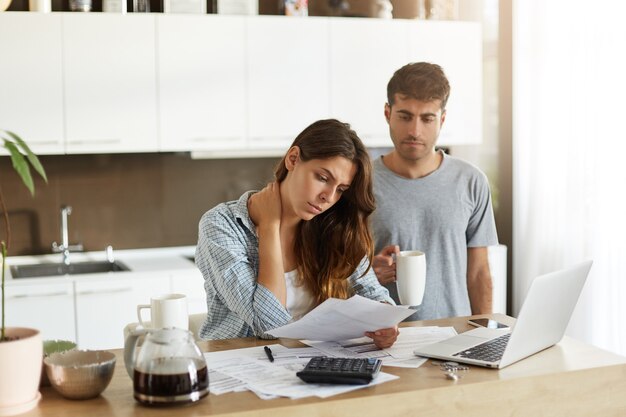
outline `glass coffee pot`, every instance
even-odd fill
[[[203,355],[196,343],[191,332],[176,328],[164,329],[137,329],[128,336],[125,343],[124,356],[126,368],[129,375],[133,380],[134,397],[138,402],[148,405],[165,405],[184,404],[197,401],[209,394],[209,379],[207,366]],[[143,339],[143,343],[138,347],[139,342]]]

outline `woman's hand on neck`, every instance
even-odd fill
[[[248,201],[248,210],[250,218],[256,226],[259,243],[259,270],[257,278],[257,283],[264,286],[275,295],[282,305],[286,307],[286,285],[284,277],[283,246],[281,242],[282,216],[283,212],[279,183],[272,182],[259,192],[251,195]]]
[[[257,193],[252,194],[248,200],[248,210],[250,218],[257,228],[257,230],[262,229],[274,229],[279,230],[281,222],[282,210],[282,205],[279,186],[276,182],[270,182],[267,186]]]

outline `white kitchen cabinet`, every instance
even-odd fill
[[[171,293],[185,294],[187,296],[188,308],[188,313],[190,314],[206,313],[207,311],[206,293],[204,289],[204,280],[200,271],[197,268],[184,271],[176,271],[171,274]]]
[[[249,148],[254,149],[278,149],[281,153],[285,151],[299,133],[313,121],[330,117],[329,96],[329,20],[325,18],[309,18],[303,19],[272,16],[262,16],[247,19],[248,69],[248,122]]]
[[[158,77],[161,139],[159,148],[163,151],[195,151],[225,149],[243,149],[246,144],[246,118],[245,25],[245,18],[236,16],[210,16],[162,15],[157,17]]]
[[[76,341],[73,283],[69,280],[49,280],[44,282],[23,284],[18,282],[7,283],[6,287],[5,302],[6,325],[13,327],[28,327],[37,329],[41,332],[42,340],[56,339]]]
[[[112,275],[93,277],[82,277],[75,280],[78,346],[82,349],[105,349],[120,348],[124,346],[123,330],[126,325],[138,321],[136,309],[138,304],[149,304],[151,296],[170,292],[170,279],[167,273],[119,273]]]
[[[66,137],[66,152],[71,153],[147,152],[158,150],[155,51],[155,18],[149,14],[121,15],[102,13],[64,13],[63,18],[63,49]]]
[[[350,124],[367,146],[392,146],[389,136],[387,124],[384,117],[384,105],[387,101],[386,94],[386,86],[394,71],[408,62],[408,21],[396,20],[361,19],[335,18],[330,21],[331,35],[330,49],[331,75],[330,81],[331,95],[331,111],[333,116]]]
[[[57,14],[52,15],[13,12],[0,14],[0,128],[13,131],[25,139],[36,154],[58,154],[64,152],[62,50],[61,43],[61,16]],[[7,154],[3,148],[2,154]]]
[[[480,26],[470,22],[430,21],[409,25],[409,61],[424,61],[436,63],[442,66],[451,85],[451,93],[446,108],[446,118],[438,142],[441,145],[478,144],[482,142],[482,125],[483,121],[482,102],[482,39]]]
[[[425,60],[441,64],[450,79],[452,89],[447,117],[438,143],[442,145],[480,143],[482,135],[482,45],[480,24],[469,22],[333,18],[313,17],[302,19],[279,16],[242,16],[151,14],[67,13],[44,14],[12,12],[0,15],[0,128],[13,130],[24,137],[37,153],[96,153],[186,151],[206,152],[211,157],[243,155],[282,155],[298,133],[315,120],[331,117],[350,123],[368,146],[391,146],[384,111],[387,83],[394,71],[406,63]]]

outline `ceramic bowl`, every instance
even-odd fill
[[[108,385],[111,380],[114,371],[116,359],[113,353],[101,350],[73,350],[65,352],[54,353],[44,359],[44,364],[48,378],[52,386],[64,397],[70,399],[88,399],[98,396]]]
[[[52,354],[58,352],[62,352],[76,349],[77,346],[75,342],[64,340],[43,340],[43,358],[47,357]],[[46,371],[45,365],[42,365],[42,373],[40,382],[40,386],[51,386],[47,376]]]

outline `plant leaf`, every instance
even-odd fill
[[[33,167],[40,175],[44,180],[47,184],[47,177],[45,171],[38,158],[31,150],[24,140],[22,139],[16,134],[10,131],[5,131],[11,138],[15,140],[16,144],[21,148],[26,155],[29,161]]]
[[[11,155],[11,159],[15,170],[21,178],[24,184],[29,190],[32,196],[34,196],[34,185],[29,166],[27,161],[24,157],[19,151],[16,145],[12,141],[5,140],[4,145],[9,151]]]

